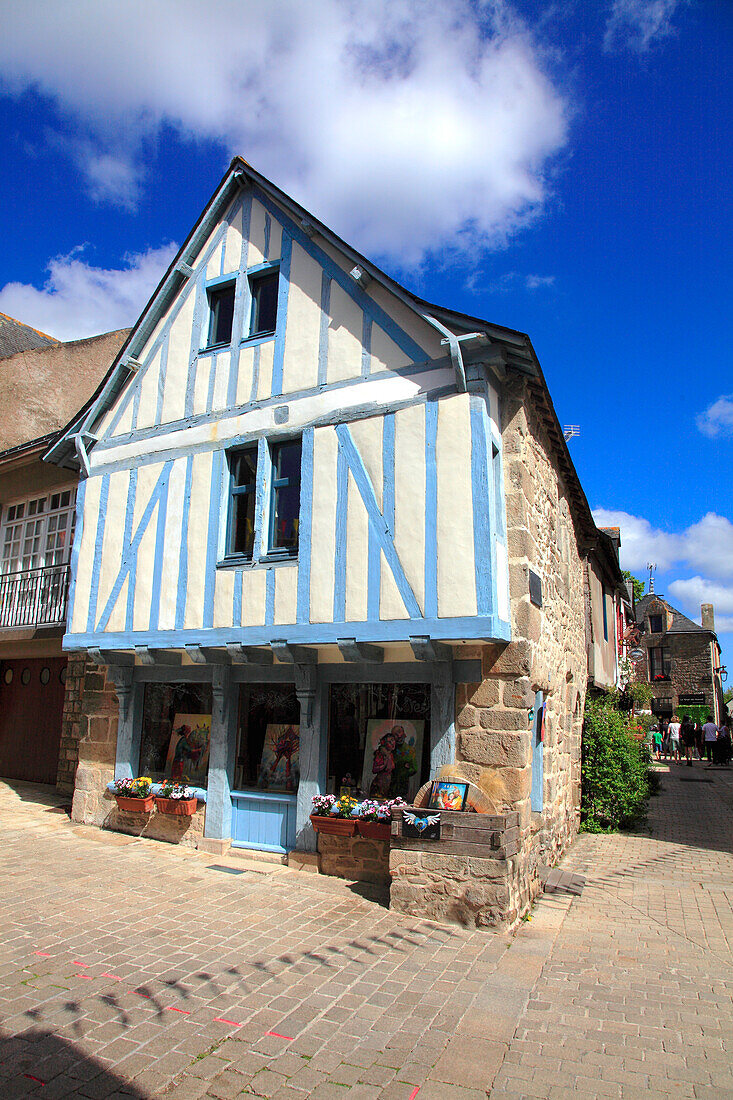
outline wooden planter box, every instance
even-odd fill
[[[340,818],[332,816],[312,815],[310,817],[311,822],[315,830],[324,834],[333,836],[352,837],[356,834],[357,826],[357,820],[353,818]]]
[[[156,796],[155,799],[156,806],[159,813],[178,816],[191,816],[195,813],[197,806],[197,798],[185,799],[172,799]]]
[[[137,813],[149,814],[153,809],[155,802],[154,796],[152,794],[145,798],[128,797],[120,795],[115,795],[118,808],[123,811]]]
[[[385,841],[389,841],[391,832],[391,820],[379,821],[370,821],[358,819],[358,834],[366,839]]]

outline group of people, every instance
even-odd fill
[[[684,754],[687,766],[692,766],[695,754],[700,761],[707,759],[709,765],[728,766],[733,750],[731,730],[731,719],[726,717],[719,726],[715,723],[712,715],[708,715],[704,725],[687,715],[680,720],[676,715],[670,720],[662,717],[657,728],[652,730],[655,755],[658,761],[670,759],[674,762],[681,762]]]

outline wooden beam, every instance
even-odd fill
[[[226,647],[227,653],[233,664],[252,665],[273,665],[273,655],[270,650],[260,647],[246,647],[236,643],[227,643]]]
[[[430,637],[422,636],[412,636],[409,640],[415,658],[419,661],[451,661],[453,656],[453,652],[451,647],[443,643],[432,640]]]
[[[368,643],[358,642],[354,638],[337,639],[337,644],[343,658],[348,662],[375,662],[380,663],[384,661],[384,651],[383,647]]]
[[[135,646],[135,654],[142,665],[149,666],[157,665],[160,666],[180,666],[182,659],[180,653],[170,650],[149,648],[146,646]]]
[[[133,666],[135,662],[134,654],[128,652],[102,649],[93,647],[87,650],[87,656],[94,663],[99,666],[109,665],[124,666]]]
[[[273,652],[280,662],[291,664],[312,665],[317,664],[318,658],[317,651],[298,645],[292,645],[283,640],[275,640],[270,643]]]

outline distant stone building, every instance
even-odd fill
[[[649,593],[636,604],[636,618],[641,631],[641,645],[645,655],[635,662],[635,680],[650,682],[654,689],[653,712],[660,716],[685,715],[704,720],[709,712],[719,722],[725,713],[720,672],[721,652],[714,627],[714,610],[711,604],[702,604],[700,626],[673,607],[660,595]]]

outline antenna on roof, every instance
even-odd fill
[[[563,431],[565,442],[572,438],[580,435],[580,425],[564,425]]]
[[[647,568],[649,572],[649,594],[654,594],[654,579],[653,574],[657,567],[657,563],[651,563],[651,562],[647,564]]]

